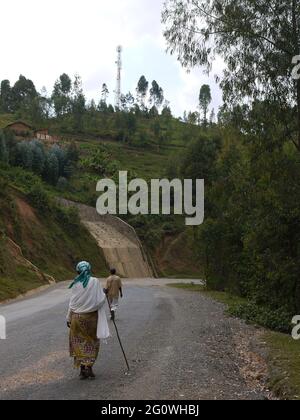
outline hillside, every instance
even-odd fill
[[[70,178],[61,185],[52,185],[42,181],[41,188],[51,198],[61,197],[94,207],[97,199],[96,184],[103,177],[117,178],[118,171],[128,170],[130,178],[142,178],[148,181],[154,178],[162,178],[168,176],[177,158],[185,151],[189,134],[199,132],[199,127],[185,124],[173,118],[166,119],[161,118],[161,126],[168,125],[168,131],[163,143],[158,142],[153,134],[153,118],[138,118],[136,132],[132,141],[119,141],[117,126],[119,116],[115,114],[106,116],[105,125],[102,117],[99,113],[96,125],[91,128],[87,125],[83,133],[73,132],[71,122],[66,118],[62,120],[49,120],[48,125],[50,133],[60,137],[59,146],[66,149],[72,145],[78,150],[78,163]],[[70,277],[75,261],[87,255],[77,242],[84,242],[89,255],[97,255],[98,251],[94,241],[81,226],[80,234],[85,240],[79,241],[63,226],[58,224],[54,216],[40,224],[38,210],[28,204],[26,199],[32,184],[31,175],[18,168],[6,168],[1,171],[8,177],[10,185],[16,188],[10,193],[13,206],[17,209],[18,217],[25,217],[25,220],[20,222],[23,227],[21,238],[17,237],[16,242],[21,247],[25,257],[35,264],[43,271],[57,279],[64,279]],[[170,275],[176,277],[199,276],[199,269],[196,258],[190,249],[178,261],[182,239],[176,241],[177,237],[181,239],[184,231],[185,243],[191,245],[191,232],[185,229],[182,218],[150,216],[143,220],[139,217],[128,216],[125,220],[134,226],[155,265],[156,271],[160,276]],[[13,115],[1,115],[0,119],[2,128],[18,118]],[[145,145],[138,144],[141,133],[146,133],[149,143]],[[102,255],[102,261],[95,265],[97,270],[103,270],[105,263]],[[1,202],[1,211],[7,221],[8,213]],[[165,239],[170,234],[173,239],[171,246]],[[16,227],[16,220],[4,224]],[[18,277],[17,273],[11,272],[10,277]],[[15,235],[10,231],[8,236],[14,239]],[[57,237],[61,238],[59,245],[55,243]],[[40,215],[45,215],[42,208]],[[58,255],[60,264],[56,263]],[[41,244],[47,243],[46,248]],[[164,256],[161,258],[158,251]],[[37,125],[32,124],[36,129]]]
[[[78,170],[73,175],[69,185],[63,192],[58,190],[56,194],[62,194],[66,198],[90,205],[94,207],[98,196],[96,192],[96,184],[103,176],[118,180],[118,171],[128,171],[129,178],[142,178],[149,183],[152,179],[173,178],[177,176],[177,163],[186,151],[188,146],[196,135],[201,133],[200,127],[182,123],[175,119],[170,119],[170,137],[166,138],[164,144],[159,146],[155,139],[147,146],[142,147],[133,143],[118,141],[114,136],[114,131],[110,131],[106,136],[94,137],[89,133],[85,134],[70,135],[62,136],[62,140],[66,145],[74,141],[80,151],[80,162]],[[164,277],[191,277],[196,278],[203,275],[198,259],[193,250],[193,229],[185,227],[183,217],[165,216],[129,216],[122,216],[124,220],[134,226],[144,246],[152,258],[159,276]],[[146,119],[141,122],[140,129],[150,133],[152,121]],[[188,137],[192,132],[192,138]],[[168,238],[172,238],[171,244]]]
[[[74,265],[81,259],[85,258],[90,260],[97,275],[104,275],[106,271],[105,260],[96,243],[87,231],[79,222],[76,214],[65,210],[51,203],[48,209],[41,211],[36,204],[32,193],[26,194],[12,186],[8,186],[2,169],[1,177],[0,210],[1,208],[0,229],[1,234],[0,261],[0,300],[12,298],[31,289],[48,284],[54,279],[58,281],[67,280],[74,277]]]

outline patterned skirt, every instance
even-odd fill
[[[70,356],[74,358],[74,364],[75,368],[80,368],[81,365],[85,366],[92,367],[96,361],[99,354],[100,346],[100,341],[97,337],[98,311],[93,313],[85,314],[72,314],[72,319],[70,331],[70,337],[69,341],[70,347]]]

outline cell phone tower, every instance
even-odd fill
[[[115,101],[115,106],[119,109],[120,109],[121,103],[121,80],[122,60],[122,50],[123,50],[122,46],[118,46],[117,49],[117,54],[118,54],[116,63],[117,65],[117,85],[115,93],[116,94]]]

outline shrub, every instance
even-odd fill
[[[284,333],[290,333],[292,328],[291,326],[291,322],[293,315],[284,308],[276,310],[272,309],[262,306],[260,306],[253,302],[245,303],[234,305],[229,308],[228,313],[233,316],[244,319],[247,322],[256,324],[272,330]]]
[[[31,204],[36,208],[42,212],[48,211],[50,208],[50,201],[49,197],[47,193],[40,184],[34,184],[30,189],[27,195],[28,198]]]
[[[64,192],[64,191],[68,190],[68,185],[69,187],[68,180],[64,177],[60,177],[58,180],[57,185],[57,189],[62,192]]]
[[[66,230],[71,234],[77,234],[78,231],[80,227],[80,218],[77,209],[72,207],[70,208],[65,208],[58,205],[57,204],[54,208],[54,212],[56,221],[63,226],[65,230]]]

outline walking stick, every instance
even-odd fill
[[[130,369],[128,361],[125,353],[124,348],[121,341],[118,329],[114,319],[112,319],[114,325],[116,330],[117,336],[122,352],[127,366],[128,372],[130,372]],[[107,302],[111,313],[111,305],[108,298],[108,296],[106,293],[106,296]]]

